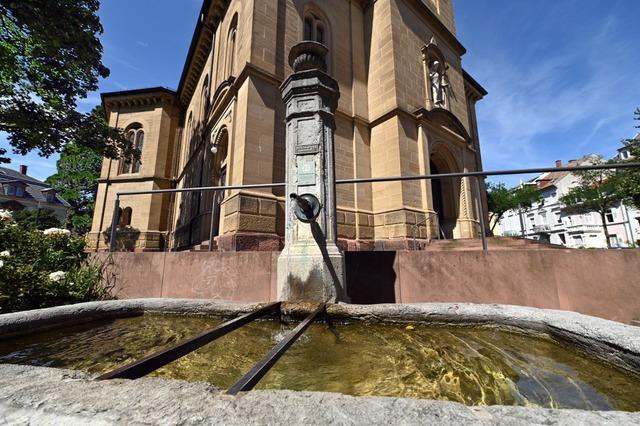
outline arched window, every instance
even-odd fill
[[[123,174],[139,173],[142,162],[141,162],[144,143],[144,131],[141,124],[137,123],[128,126],[126,132],[126,136],[133,149],[137,152],[137,156],[133,154],[122,159],[120,173]]]
[[[132,207],[128,207],[124,209],[120,209],[120,217],[119,226],[124,227],[129,226],[131,225],[132,215]]]
[[[228,77],[233,76],[235,71],[234,66],[235,68],[236,44],[236,39],[237,31],[238,17],[237,12],[232,19],[227,38],[227,45],[225,71],[225,75]]]
[[[186,146],[188,146],[188,150],[186,150],[185,162],[188,162],[189,158],[192,154],[196,145],[196,140],[194,132],[194,123],[193,112],[189,112],[189,117],[187,123],[185,135],[186,135]]]
[[[204,122],[206,119],[206,115],[209,109],[210,96],[209,83],[209,78],[208,74],[205,78],[203,85],[202,94],[202,106],[201,117]]]
[[[314,41],[326,45],[328,44],[326,26],[322,19],[314,13],[310,12],[305,15],[304,22],[304,33],[303,35],[304,41]]]
[[[132,163],[132,173],[139,173],[141,165],[141,158],[143,150],[144,144],[144,131],[141,129],[136,132],[135,147],[136,151],[139,155],[138,159],[133,159]]]

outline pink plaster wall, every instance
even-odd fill
[[[627,323],[640,318],[640,250],[505,250],[486,253],[479,252],[435,252],[413,251],[385,252],[346,252],[348,290],[353,303],[410,303],[429,302],[496,303],[569,310]],[[278,253],[272,252],[184,253],[117,253],[113,255],[117,280],[115,295],[120,298],[143,298],[156,297],[216,299],[246,302],[265,302],[276,300],[276,269]]]
[[[267,302],[276,299],[276,268],[278,252],[241,252],[233,253],[183,252],[181,253],[114,253],[113,258],[116,283],[113,293],[119,299],[148,298],[181,298],[214,299],[243,302]],[[96,256],[105,257],[101,254]]]

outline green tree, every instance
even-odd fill
[[[618,173],[619,190],[621,195],[628,200],[638,208],[640,208],[640,169],[623,169]],[[634,138],[623,141],[625,145],[630,150],[631,158],[621,160],[621,162],[640,162],[640,133]],[[634,119],[640,123],[640,107],[634,113]],[[640,130],[640,124],[634,127]]]
[[[611,248],[609,238],[609,234],[606,217],[608,211],[618,203],[622,199],[619,191],[620,185],[619,176],[614,170],[593,170],[576,172],[578,179],[576,186],[570,189],[565,195],[560,198],[560,202],[565,205],[565,210],[574,213],[588,213],[595,212],[599,214],[604,232],[608,248]],[[604,164],[601,157],[595,161],[593,165]]]
[[[491,231],[493,232],[500,220],[507,211],[513,210],[517,210],[521,216],[523,210],[528,210],[535,202],[539,202],[541,198],[540,194],[534,186],[528,185],[523,185],[513,189],[508,189],[503,183],[493,184],[489,183],[487,187],[487,194],[488,208],[490,215]]]
[[[80,141],[82,145],[114,158],[122,154],[131,155],[130,145],[120,130],[113,129],[91,114],[83,114],[76,111],[76,102],[98,88],[98,79],[109,76],[109,71],[101,62],[103,48],[98,37],[103,31],[97,12],[100,4],[99,0],[0,0],[0,131],[6,132],[15,153],[24,154],[34,150],[44,157],[59,151],[62,147],[73,140]],[[6,149],[0,148],[0,163],[7,162]]]
[[[102,156],[75,140],[62,149],[60,158],[57,162],[57,172],[45,181],[57,191],[57,193],[70,204],[73,210],[68,218],[68,224],[77,234],[83,234],[90,230],[94,206],[102,160]],[[91,113],[98,119],[104,116],[102,107],[97,107]]]
[[[29,209],[24,209],[13,213],[14,218],[16,223],[26,228],[31,229],[45,230],[51,228],[58,228],[62,226],[62,223],[58,215],[53,211],[46,209],[33,210]]]

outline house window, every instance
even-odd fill
[[[15,196],[16,194],[16,187],[12,185],[7,185],[6,188],[6,195],[11,196]]]
[[[614,222],[615,218],[614,210],[610,209],[606,212],[606,220],[609,224],[610,223]]]
[[[544,213],[540,213],[540,219],[542,224],[547,224],[547,217],[546,213],[542,212]]]
[[[24,197],[25,192],[23,187],[19,186],[17,186],[15,192],[16,197]]]
[[[49,203],[51,203],[55,202],[56,199],[55,194],[53,191],[47,191],[46,197],[46,201]]]
[[[561,224],[563,223],[562,220],[561,214],[560,212],[556,212],[555,214],[556,222],[557,224]]]
[[[581,247],[584,245],[583,237],[579,235],[577,235],[572,237],[574,246]]]
[[[131,144],[134,150],[139,153],[137,160],[133,155],[122,160],[121,170],[120,174],[134,174],[140,172],[141,163],[141,159],[144,143],[144,132],[141,125],[135,124],[130,126],[126,134],[128,140]]]
[[[304,33],[303,35],[304,41],[314,41],[322,44],[326,44],[327,40],[326,33],[326,26],[322,20],[316,15],[312,13],[308,13],[305,17],[304,22]]]
[[[558,235],[560,240],[563,245],[566,245],[566,235],[564,234],[560,234]]]
[[[613,235],[609,235],[609,245],[612,247],[619,247],[619,242],[618,238],[616,234],[611,234]]]

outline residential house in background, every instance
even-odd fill
[[[27,166],[21,165],[18,171],[2,167],[0,167],[0,209],[4,210],[17,211],[26,209],[31,210],[52,210],[59,218],[61,223],[65,223],[71,206],[57,194],[55,190],[45,183],[27,175]]]
[[[535,186],[540,192],[541,202],[535,204],[529,209],[523,211],[511,210],[502,217],[499,224],[499,234],[506,236],[517,236],[565,246],[572,248],[606,248],[607,244],[600,215],[594,212],[582,214],[567,212],[559,200],[577,184],[579,178],[575,173],[564,171],[545,173],[523,184]],[[606,218],[611,247],[617,248],[630,247],[640,239],[640,211],[628,206],[624,202],[620,202],[608,211]],[[567,166],[572,167],[592,164],[596,156],[590,155],[578,160],[570,160]],[[556,161],[556,167],[563,167],[562,161]]]

